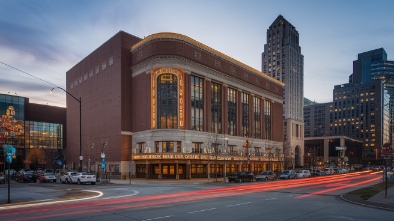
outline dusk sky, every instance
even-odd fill
[[[121,30],[141,38],[160,32],[172,32],[185,35],[256,69],[261,71],[261,57],[266,41],[266,31],[278,15],[282,15],[299,31],[301,51],[304,57],[304,96],[318,102],[331,102],[333,86],[347,82],[352,70],[352,65],[358,54],[364,52],[383,47],[388,55],[388,60],[394,60],[394,1],[390,0],[280,0],[201,0],[197,1],[179,0],[124,0],[66,0],[0,0],[0,94],[11,94],[30,98],[30,102],[66,107],[66,93],[60,90],[53,94],[48,93],[55,85],[66,89],[66,72],[106,41]],[[17,71],[9,65],[22,71]]]

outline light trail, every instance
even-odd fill
[[[272,182],[256,183],[238,186],[229,186],[204,190],[193,191],[145,196],[139,196],[94,200],[83,202],[64,203],[59,207],[54,207],[53,204],[45,204],[21,210],[16,207],[14,208],[6,207],[0,213],[2,220],[20,220],[47,219],[64,215],[69,216],[90,213],[99,213],[105,211],[110,211],[146,207],[150,207],[159,205],[202,200],[246,194],[269,191],[275,191],[288,189],[312,187],[317,188],[329,185],[333,187],[323,190],[315,191],[311,193],[296,197],[296,199],[300,199],[326,193],[348,188],[373,182],[381,178],[376,174],[372,174],[368,172],[357,172],[355,173],[343,174],[328,176],[289,180],[282,182]],[[369,179],[365,180],[366,176]]]

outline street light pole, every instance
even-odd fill
[[[224,163],[223,174],[224,172],[223,182],[226,182],[226,164],[227,156],[225,156],[224,159]],[[228,150],[228,139],[229,138],[225,137],[225,155],[229,154],[228,153],[227,148]]]
[[[82,153],[82,114],[81,109],[82,111],[81,104],[81,96],[79,99],[74,96],[64,89],[60,87],[55,87],[62,90],[67,94],[69,95],[77,101],[79,102],[79,115],[80,119],[79,126],[79,137],[80,135],[79,142],[79,162],[79,172],[82,172],[82,162],[83,158]],[[55,88],[52,88],[51,93],[52,93]]]

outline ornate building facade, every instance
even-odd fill
[[[186,36],[172,33],[158,33],[141,39],[124,32],[120,32],[67,72],[67,83],[69,92],[82,100],[82,136],[86,147],[99,146],[97,150],[92,149],[84,164],[91,162],[89,167],[98,170],[99,152],[106,152],[106,170],[124,176],[128,174],[137,177],[157,179],[185,179],[214,176],[219,177],[231,172],[242,170],[250,170],[256,173],[265,170],[283,170],[283,83]],[[66,101],[68,109],[67,118],[69,143],[78,142],[78,131],[71,128],[78,128],[78,104],[71,99]],[[72,156],[77,165],[78,153],[76,146],[67,146],[67,156]],[[104,142],[109,145],[91,145]]]

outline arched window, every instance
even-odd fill
[[[178,101],[177,103],[178,97],[178,91],[177,76],[170,74],[165,74],[158,76],[157,83],[157,129],[174,129],[178,128],[178,123],[177,125],[178,117]]]

